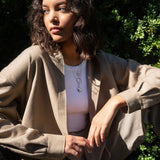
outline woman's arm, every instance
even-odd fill
[[[29,51],[34,53],[35,49],[29,49],[23,53],[5,68],[0,72],[0,145],[20,154],[26,156],[35,158],[46,159],[56,159],[64,157],[65,137],[64,135],[45,134],[41,133],[37,130],[32,128],[28,128],[24,126],[20,123],[18,115],[19,115],[18,111],[22,111],[20,103],[22,95],[25,95],[26,89],[25,89],[28,73],[30,68],[29,59]],[[21,118],[23,118],[22,116],[21,114]]]
[[[31,86],[33,77],[36,71],[36,67],[43,71],[42,67],[37,64],[42,62],[41,61],[40,57],[42,57],[41,51],[38,47],[34,46],[26,50],[21,54],[5,68],[0,72],[0,145],[4,147],[8,148],[13,151],[24,156],[41,159],[61,159],[65,156],[71,154],[78,157],[81,155],[81,147],[84,147],[88,149],[88,141],[82,137],[68,136],[55,134],[51,134],[43,133],[36,129],[26,127],[23,123],[23,116],[23,112],[27,112],[26,104],[27,102],[29,91],[26,86]],[[21,124],[20,118],[22,119],[22,123]],[[46,75],[41,74],[42,77]],[[38,106],[35,108],[39,109]]]
[[[24,100],[26,93],[26,87],[30,74],[30,70],[34,71],[34,64],[31,69],[31,59],[33,61],[41,56],[41,51],[39,47],[33,46],[26,50],[22,53],[13,61],[6,67],[0,72],[0,145],[20,154],[26,156],[35,158],[46,159],[55,159],[62,158],[64,155],[65,139],[65,135],[44,134],[33,128],[28,128],[21,123],[18,116],[20,112],[22,114],[25,107],[25,103],[28,99]],[[22,119],[24,115],[20,115]],[[34,59],[31,56],[32,54],[34,57]],[[23,103],[23,107],[22,105],[21,101]]]
[[[103,107],[94,117],[92,121],[91,126],[89,132],[88,139],[90,143],[91,146],[94,147],[94,141],[98,147],[100,146],[101,142],[104,142],[104,140],[109,131],[111,125],[114,118],[116,114],[119,109],[126,106],[127,105],[125,101],[121,96],[118,95],[111,97]]]
[[[125,112],[126,112],[130,113],[140,109],[144,109],[152,106],[156,104],[160,103],[160,70],[156,68],[149,66],[145,65],[141,65],[138,63],[132,60],[125,60],[121,58],[111,55],[109,55],[107,61],[110,65],[110,67],[112,71],[113,76],[119,90],[119,94],[110,98],[109,100],[95,116],[92,121],[91,126],[89,133],[88,139],[89,139],[91,145],[93,146],[94,142],[95,141],[98,147],[100,144],[100,138],[102,142],[104,141],[104,137],[109,130],[111,124],[117,112],[120,108]]]

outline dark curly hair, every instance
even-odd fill
[[[92,0],[68,0],[67,2],[72,13],[73,12],[77,18],[77,20],[74,26],[73,37],[74,43],[76,44],[77,48],[77,52],[84,58],[90,58],[95,55],[95,51],[99,49],[101,43],[100,39],[99,28],[97,24],[96,14],[94,9]],[[54,42],[46,28],[43,21],[42,0],[33,0],[30,10],[28,19],[31,29],[31,39],[32,43],[41,46],[42,49],[49,53],[53,53],[56,51],[60,50],[61,48],[60,44]]]

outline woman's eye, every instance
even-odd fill
[[[59,10],[62,11],[66,11],[67,10],[66,7],[60,7]]]
[[[47,14],[49,11],[46,9],[41,10],[43,11],[43,14]]]

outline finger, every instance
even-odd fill
[[[95,132],[95,139],[94,137],[95,141],[95,142],[98,148],[100,145],[100,128],[97,128]]]
[[[69,140],[73,143],[71,144],[77,144],[77,145],[85,148],[89,153],[92,152],[92,148],[89,143],[89,140],[83,137],[77,136],[70,136],[71,139]]]
[[[82,155],[82,148],[75,144],[73,144],[72,147],[76,152],[77,152],[79,153],[75,156],[78,160]]]
[[[88,149],[91,148],[89,144],[89,141],[83,137],[81,137],[75,136],[74,141],[73,139],[73,143],[77,144],[79,146],[83,147],[87,147]]]
[[[78,145],[74,144],[73,143],[72,148],[79,153],[82,153],[82,147],[81,149]]]
[[[92,152],[92,148],[89,143],[89,142],[86,138],[78,136],[72,136],[72,145],[75,144],[79,146],[79,147],[83,147],[84,148],[89,152],[87,153],[91,153]]]
[[[74,149],[70,149],[68,154],[73,155],[71,156],[77,157],[79,153]]]
[[[91,126],[88,137],[89,142],[91,147],[94,147],[94,135],[96,128]]]
[[[88,139],[86,139],[86,144],[85,149],[86,149],[88,153],[92,153],[92,147],[91,147]]]
[[[104,142],[105,138],[106,130],[106,128],[102,128],[100,133],[101,141],[102,142]]]

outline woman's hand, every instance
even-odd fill
[[[89,141],[86,139],[82,137],[77,136],[67,135],[66,138],[65,149],[65,153],[66,153],[68,157],[76,159],[80,159],[80,158],[82,155],[82,148],[84,148],[89,152],[91,152],[91,148],[89,144]]]
[[[116,95],[109,99],[109,100],[104,106],[95,116],[92,121],[91,126],[89,132],[88,138],[91,147],[94,147],[94,141],[99,148],[101,142],[104,142],[105,137],[108,133],[112,122],[116,114],[119,109],[119,108],[123,107],[127,105],[124,99],[118,95]]]

